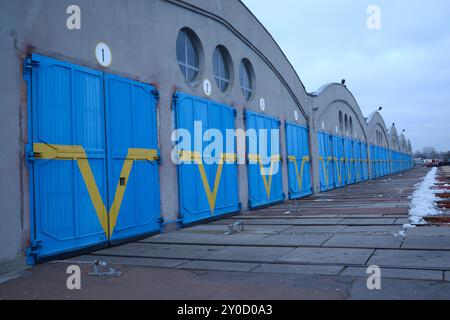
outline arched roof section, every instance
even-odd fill
[[[401,151],[400,144],[400,142],[397,130],[394,124],[390,127],[389,132],[390,142],[390,146],[392,150]]]
[[[401,134],[399,138],[400,146],[400,151],[404,153],[408,153],[408,150],[407,141],[404,135],[405,134]]]
[[[368,135],[372,143],[376,144],[376,133],[377,129],[382,132],[384,138],[386,142],[386,147],[390,147],[391,142],[389,138],[389,134],[385,122],[383,118],[379,112],[374,112],[367,118],[368,128]]]
[[[367,129],[368,129],[366,121],[356,100],[351,92],[344,85],[336,83],[332,83],[322,86],[318,91],[309,94],[313,99],[312,104],[315,122],[315,127],[319,130],[319,125],[327,111],[338,103],[342,103],[348,106],[352,110],[353,122],[357,122],[363,130],[364,140],[368,141]],[[335,121],[338,121],[337,117]]]
[[[274,73],[286,89],[305,118],[308,119],[309,115],[308,104],[309,100],[305,87],[296,71],[281,48],[270,33],[241,0],[214,1],[194,0],[163,0],[169,3],[182,7],[207,17],[223,25],[227,28],[246,45],[258,55],[262,60]]]

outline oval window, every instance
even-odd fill
[[[217,85],[219,89],[223,92],[227,90],[230,84],[230,69],[231,59],[229,54],[225,47],[219,46],[214,50],[213,57],[213,68],[214,78]]]
[[[191,82],[197,78],[199,74],[199,51],[196,45],[198,39],[194,33],[189,29],[185,28],[180,31],[178,35],[176,47],[177,54],[177,58],[180,69],[186,81]]]
[[[247,59],[243,59],[240,66],[240,84],[242,92],[246,100],[250,100],[253,94],[253,81],[252,79],[253,69],[249,60]]]

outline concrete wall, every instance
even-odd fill
[[[201,83],[206,77],[214,85],[210,99],[233,106],[238,112],[236,123],[237,128],[244,128],[243,110],[247,109],[260,112],[260,99],[264,98],[267,105],[264,113],[277,117],[283,122],[287,120],[295,123],[294,112],[299,114],[298,124],[309,126],[314,180],[317,185],[317,165],[314,161],[317,153],[316,133],[324,121],[325,130],[335,130],[338,109],[352,115],[356,137],[367,137],[367,125],[353,96],[344,86],[332,84],[313,94],[308,94],[294,69],[271,36],[245,6],[239,0],[218,0],[214,1],[194,0],[179,1],[171,0],[76,0],[81,9],[81,30],[68,30],[66,26],[66,8],[74,2],[67,0],[42,0],[38,1],[18,0],[0,0],[0,49],[2,60],[0,67],[0,118],[2,122],[0,139],[1,165],[1,180],[0,199],[2,206],[0,213],[0,263],[22,256],[28,244],[30,219],[28,173],[24,149],[28,139],[26,83],[22,79],[22,64],[24,59],[32,53],[37,53],[95,69],[104,70],[97,64],[94,54],[94,48],[98,42],[106,42],[112,50],[113,64],[105,71],[154,85],[160,90],[159,115],[159,140],[163,162],[160,167],[161,209],[165,221],[177,220],[178,214],[177,170],[170,160],[172,148],[170,139],[174,123],[174,113],[171,107],[173,92],[180,91],[205,98]],[[192,29],[200,39],[202,50],[200,77],[193,83],[187,83],[180,72],[176,56],[176,39],[180,29],[186,27]],[[212,53],[219,43],[227,48],[231,56],[234,68],[234,76],[231,89],[224,93],[220,92],[215,85],[212,73]],[[250,59],[255,73],[254,97],[249,101],[245,100],[239,86],[239,65],[243,58]],[[248,192],[247,172],[244,166],[239,167],[240,202],[244,205],[243,210],[247,210]],[[283,161],[283,192],[288,195],[287,166]],[[282,129],[282,154],[285,155],[285,137]]]

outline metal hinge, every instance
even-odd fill
[[[34,61],[30,58],[26,58],[23,62],[23,79],[28,82],[31,81],[31,72],[33,67],[36,67],[40,65],[40,64],[38,61]]]
[[[38,67],[40,64],[40,62],[32,60],[31,58],[26,58],[24,61],[24,72],[29,72],[34,67]]]
[[[26,161],[29,162],[34,161],[36,158],[36,156],[39,156],[39,153],[35,153],[33,150],[33,145],[31,144],[27,144],[25,147],[25,151]]]
[[[30,242],[30,246],[28,247],[26,251],[27,251],[27,255],[33,255],[33,256],[37,255],[38,250],[42,247],[42,240],[31,240]]]
[[[173,105],[172,103],[172,107],[174,110],[176,106],[180,97],[179,98],[179,93],[177,92],[176,91],[173,95],[172,99]]]
[[[154,96],[157,101],[161,100],[160,99],[160,95],[159,90],[157,90],[156,88],[151,91],[151,92]]]

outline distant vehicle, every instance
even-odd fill
[[[444,164],[445,163],[441,160],[437,159],[426,159],[422,162],[428,167],[438,167]]]
[[[415,166],[423,166],[425,165],[423,160],[421,159],[423,158],[414,158],[413,161]]]

